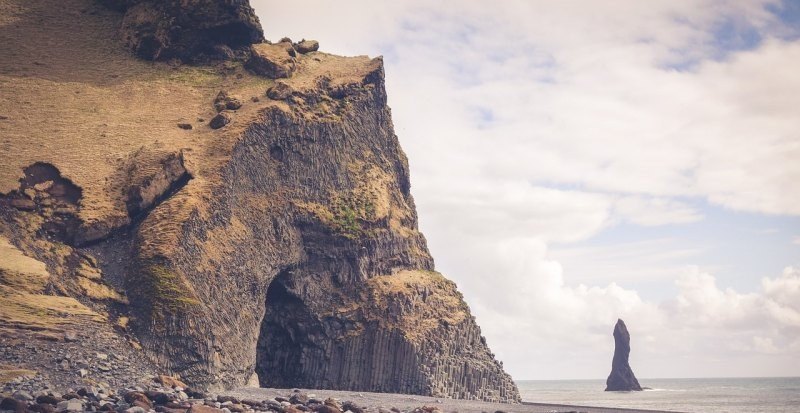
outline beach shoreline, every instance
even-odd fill
[[[315,395],[323,399],[330,397],[346,401],[351,401],[363,407],[370,412],[381,412],[381,409],[391,412],[392,407],[402,411],[412,411],[416,408],[427,406],[435,407],[445,413],[457,412],[462,413],[566,413],[570,412],[581,413],[677,413],[672,411],[600,407],[542,403],[524,401],[520,403],[497,403],[469,400],[450,399],[416,395],[389,393],[380,393],[336,390],[304,389],[298,389],[302,392]],[[295,389],[255,388],[242,388],[221,393],[244,399],[269,399],[277,396],[285,397],[293,393]]]

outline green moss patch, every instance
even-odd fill
[[[189,285],[184,276],[166,265],[153,263],[142,267],[141,278],[139,285],[133,288],[139,289],[139,298],[147,302],[152,316],[162,315],[166,313],[176,313],[186,311],[190,311],[201,304],[193,288]]]

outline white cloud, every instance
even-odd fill
[[[762,281],[762,287],[768,300],[767,308],[773,319],[780,324],[800,329],[800,270],[789,267],[783,273],[781,277],[774,280],[765,277]]]
[[[535,233],[537,239],[552,241],[572,241],[586,238],[598,232],[609,220],[611,200],[606,196],[577,191],[566,191],[534,186],[524,183],[507,183],[494,186],[487,182],[480,182],[480,176],[470,180],[451,182],[439,182],[434,179],[419,183],[420,191],[431,190],[420,213],[424,222],[437,232],[448,234],[447,238],[454,236],[472,235],[497,240],[528,236]]]
[[[571,281],[577,283],[607,284],[614,281],[626,284],[640,280],[664,283],[673,280],[676,274],[681,273],[685,266],[679,263],[698,259],[707,251],[703,248],[686,245],[683,240],[675,238],[662,238],[642,241],[622,242],[605,245],[581,246],[582,247],[566,246],[553,247],[549,252],[549,256],[562,264]]]
[[[707,202],[730,210],[800,216],[800,192],[791,190],[800,180],[800,100],[800,42],[782,41],[771,35],[789,30],[764,8],[774,0],[732,1],[711,0],[587,2],[582,0],[481,2],[475,1],[294,1],[252,0],[269,37],[317,38],[323,51],[349,55],[385,54],[388,92],[397,132],[409,159],[420,220],[439,269],[458,282],[493,347],[517,378],[604,377],[611,351],[610,330],[617,317],[625,318],[634,336],[634,358],[644,376],[795,374],[800,341],[797,325],[796,269],[763,281],[759,291],[744,293],[729,289],[725,274],[675,264],[703,262],[705,249],[671,234],[592,248],[570,246],[624,222],[651,231],[696,223],[708,217],[709,211],[695,206]],[[749,51],[719,51],[717,28],[727,22],[762,33],[763,43]],[[635,280],[669,280],[679,275],[674,298],[662,303],[649,301],[626,285]],[[749,356],[746,351],[769,353],[771,362]]]
[[[767,337],[767,338],[757,336],[753,336],[753,349],[758,352],[763,353],[769,354],[773,354],[780,353],[778,349],[774,344],[772,339]]]
[[[625,217],[633,223],[644,226],[656,226],[679,223],[689,223],[698,221],[703,218],[702,214],[692,207],[684,203],[664,198],[645,198],[637,196],[626,196],[617,200],[614,207],[617,213]]]
[[[613,344],[610,333],[617,316],[623,318],[632,332],[634,353],[633,365],[647,377],[687,373],[685,362],[696,363],[699,370],[688,372],[702,377],[711,359],[722,359],[747,368],[749,360],[761,353],[777,357],[770,374],[793,374],[791,361],[800,356],[797,343],[800,339],[798,287],[800,272],[788,267],[780,277],[763,279],[763,289],[756,293],[740,293],[730,289],[719,289],[714,277],[695,268],[686,269],[676,282],[679,292],[676,298],[660,304],[643,300],[636,292],[612,283],[604,287],[570,286],[564,283],[560,264],[547,259],[542,247],[526,249],[517,243],[513,250],[516,256],[505,254],[497,261],[510,264],[496,269],[499,274],[475,288],[491,288],[492,295],[477,295],[474,308],[494,350],[506,361],[506,367],[518,378],[539,378],[531,368],[531,357],[547,366],[549,377],[602,377],[607,371]],[[659,366],[664,359],[673,361]]]

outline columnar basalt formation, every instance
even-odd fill
[[[615,344],[615,349],[612,364],[612,370],[607,380],[607,384],[606,391],[641,391],[642,389],[629,364],[630,344],[630,335],[623,320],[618,319],[613,332]]]
[[[267,298],[268,305],[258,349],[257,371],[264,386],[271,387],[287,387],[326,388],[430,394],[440,397],[467,398],[500,401],[514,400],[516,390],[506,374],[497,374],[503,369],[490,353],[478,328],[452,282],[435,272],[426,270],[403,270],[391,275],[373,277],[365,282],[337,288],[328,278],[314,279],[309,273],[292,271],[282,274],[271,284]]]
[[[114,327],[131,354],[145,352],[155,369],[178,375],[192,385],[214,390],[244,385],[255,372],[263,384],[414,393],[502,401],[519,401],[518,390],[488,347],[456,286],[436,272],[423,235],[418,231],[407,161],[394,132],[385,94],[383,60],[364,57],[345,58],[319,52],[315,42],[306,42],[301,54],[290,41],[278,44],[293,69],[277,76],[253,75],[241,64],[195,67],[161,63],[142,63],[106,43],[130,19],[135,8],[172,7],[193,2],[118,1],[124,16],[99,8],[90,0],[65,0],[64,6],[87,12],[68,16],[53,12],[45,0],[2,0],[24,11],[13,27],[28,34],[34,44],[58,44],[52,55],[22,47],[21,58],[44,59],[24,74],[0,70],[0,83],[21,100],[61,98],[62,106],[35,105],[31,108],[7,98],[0,101],[7,148],[0,163],[0,234],[22,253],[44,263],[36,293],[66,296],[79,301],[98,321]],[[192,20],[180,30],[199,34],[161,42],[157,54],[134,48],[139,56],[158,60],[173,53],[206,53],[183,40],[214,40],[232,46],[228,30],[207,29],[222,24],[213,18],[207,25]],[[22,338],[27,332],[16,314],[13,323],[0,316],[0,332],[11,329]],[[72,37],[56,38],[38,28],[43,22],[72,30]],[[248,2],[215,2],[211,9],[241,14]],[[58,129],[25,120],[38,115],[59,119]],[[237,40],[237,48],[258,41],[259,30]],[[20,285],[26,279],[20,275],[0,278],[4,286]],[[207,121],[220,113],[228,122],[211,129]],[[51,92],[44,97],[33,93],[46,87]],[[77,78],[75,74],[94,73],[97,77]]]

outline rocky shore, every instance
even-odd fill
[[[321,390],[248,388],[216,394],[194,390],[178,379],[161,375],[138,385],[114,389],[102,383],[92,386],[57,391],[55,387],[32,378],[22,378],[11,381],[4,386],[0,395],[0,412],[72,413],[76,412],[161,413],[301,413],[305,412],[322,413],[513,413],[656,413],[652,411],[529,403],[502,404],[470,400],[442,399],[415,395]]]

